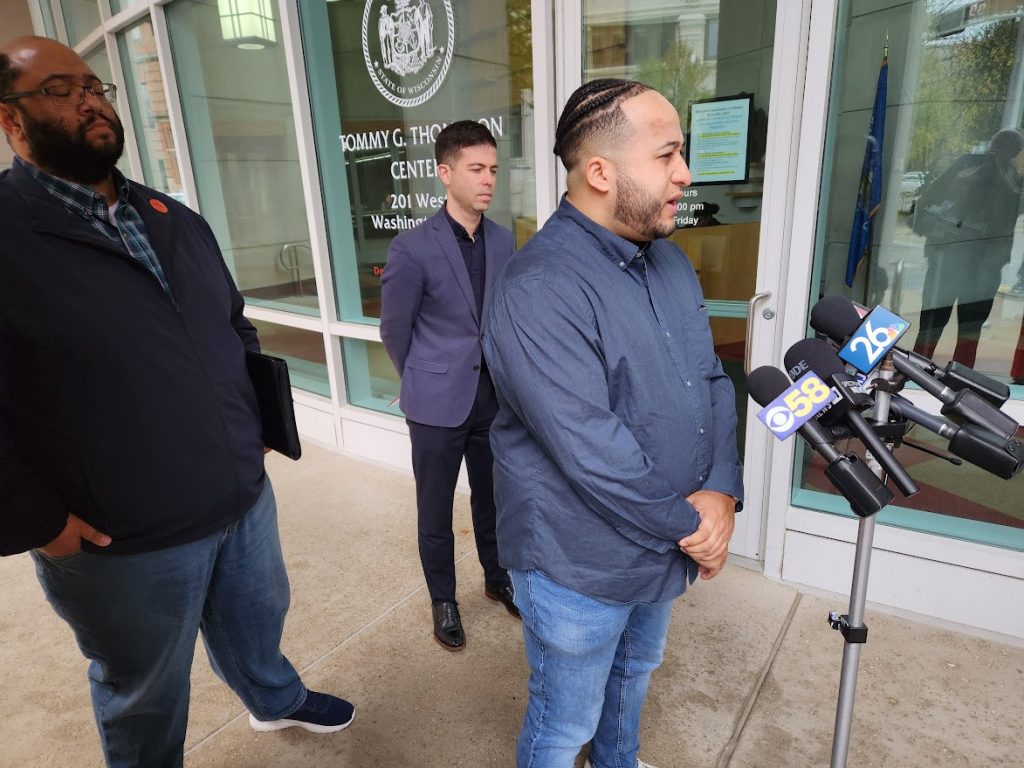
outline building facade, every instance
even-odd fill
[[[565,181],[552,153],[555,120],[568,95],[585,80],[608,76],[637,78],[659,89],[676,105],[689,140],[689,160],[699,180],[681,201],[675,238],[699,271],[718,353],[736,386],[748,499],[731,549],[737,560],[772,577],[841,592],[849,591],[858,522],[827,483],[821,464],[794,440],[779,442],[759,423],[746,395],[745,372],[763,364],[781,365],[787,347],[807,335],[809,310],[822,294],[841,293],[865,304],[883,304],[911,322],[908,347],[925,313],[936,324],[936,284],[958,287],[981,276],[994,296],[959,295],[959,304],[988,308],[973,335],[958,310],[935,330],[931,353],[942,364],[954,357],[1013,386],[1005,412],[1024,422],[1024,235],[1019,217],[994,252],[978,233],[965,258],[942,274],[918,204],[959,157],[986,154],[999,131],[1021,126],[1024,106],[1024,12],[1015,0],[164,0],[25,0],[0,21],[5,33],[33,30],[75,46],[102,79],[118,85],[118,108],[127,130],[123,172],[182,200],[209,219],[267,350],[290,361],[300,429],[307,438],[357,456],[408,469],[408,432],[397,408],[398,381],[378,337],[380,282],[390,239],[430,215],[444,199],[433,159],[433,140],[445,123],[469,117],[488,124],[498,141],[502,177],[489,214],[524,243],[555,208]],[[1024,603],[1024,486],[905,447],[898,453],[923,491],[879,513],[868,597],[877,602],[1023,638],[1024,616],[1008,607]],[[881,164],[882,190],[870,255],[845,285],[853,221],[882,56],[888,64]],[[1001,171],[1009,192],[974,192],[985,208],[1020,204],[1021,155]],[[915,429],[911,440],[942,451],[941,439]],[[906,396],[933,412],[939,403],[915,389]]]

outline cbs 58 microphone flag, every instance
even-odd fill
[[[845,282],[847,286],[852,287],[858,266],[861,260],[870,256],[873,230],[873,220],[880,208],[882,193],[882,158],[887,92],[888,63],[886,51],[881,63],[868,134],[850,240]]]

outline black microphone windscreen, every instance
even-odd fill
[[[794,381],[808,371],[812,371],[824,381],[828,381],[831,376],[846,373],[845,368],[833,349],[823,340],[811,338],[802,340],[796,343],[785,353],[784,362]]]
[[[838,295],[826,295],[814,305],[811,311],[810,320],[811,327],[838,343],[842,343],[855,332],[862,322],[862,317],[849,299]]]
[[[765,406],[770,403],[790,386],[790,382],[782,371],[773,366],[765,365],[754,370],[747,376],[746,385],[751,398],[760,405]]]

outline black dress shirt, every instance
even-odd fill
[[[482,216],[474,237],[470,236],[466,229],[453,218],[445,205],[444,211],[461,251],[471,283],[477,308],[477,315],[482,321],[482,315],[486,269],[485,260],[484,229]]]

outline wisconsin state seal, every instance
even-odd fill
[[[415,107],[428,101],[442,85],[449,71],[456,43],[454,14],[450,0],[366,0],[362,22],[362,47],[367,70],[377,89],[389,101],[401,107]]]

